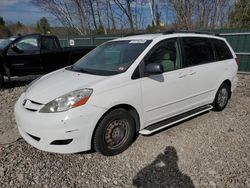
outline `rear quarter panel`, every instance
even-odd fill
[[[227,45],[231,52],[233,57],[232,59],[225,60],[221,61],[224,65],[224,70],[222,74],[220,76],[218,80],[217,86],[217,90],[218,90],[220,86],[225,80],[229,80],[231,83],[231,90],[232,92],[235,88],[238,80],[237,76],[238,66],[236,60],[237,57],[234,51],[230,45],[227,41],[226,39],[222,38]]]

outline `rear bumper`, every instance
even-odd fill
[[[15,116],[19,132],[24,139],[31,145],[41,150],[52,152],[61,153],[74,153],[84,151],[91,149],[91,141],[93,132],[98,120],[105,113],[105,109],[85,104],[84,106],[69,110],[69,111],[58,113],[47,113],[33,112],[28,110],[23,107],[22,102],[24,99],[24,95],[22,95],[17,102],[15,106]]]

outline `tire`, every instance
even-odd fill
[[[215,97],[214,101],[212,105],[213,105],[213,111],[222,111],[227,105],[228,101],[230,97],[230,87],[225,83],[223,83],[218,90]]]
[[[128,148],[132,143],[134,139],[135,133],[135,122],[133,118],[129,113],[127,110],[119,108],[112,111],[107,114],[101,121],[97,126],[97,127],[94,134],[93,141],[93,145],[95,150],[100,153],[107,156],[110,156],[119,154]]]
[[[4,76],[2,72],[0,70],[0,88],[2,88],[4,84]]]

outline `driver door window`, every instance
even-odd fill
[[[11,70],[13,70],[14,74],[18,75],[37,74],[43,73],[43,68],[41,63],[40,54],[40,49],[38,41],[38,36],[28,36],[18,40],[12,47],[8,49],[7,55],[9,64],[10,64]]]
[[[141,89],[143,94],[142,96],[144,115],[145,119],[144,122],[146,126],[151,124],[173,116],[174,115],[180,113],[185,110],[189,94],[187,89],[189,81],[188,82],[189,77],[182,77],[183,73],[185,73],[185,69],[181,69],[182,67],[181,58],[178,39],[172,38],[174,39],[168,39],[157,44],[148,55],[144,60],[145,63],[158,63],[162,64],[165,73],[153,75],[145,76],[141,79]]]
[[[178,47],[178,43],[177,39],[170,39],[160,43],[155,47],[150,55],[146,58],[145,63],[145,64],[156,63],[160,63],[163,67],[164,72],[166,72],[174,70],[179,69],[181,65],[180,64],[180,52]]]

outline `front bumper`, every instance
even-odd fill
[[[31,111],[24,108],[22,103],[25,98],[24,93],[18,100],[15,105],[15,116],[19,132],[24,139],[31,145],[41,150],[52,152],[61,153],[74,153],[84,151],[91,149],[91,141],[93,132],[98,120],[104,114],[106,110],[102,108],[86,104],[80,107],[69,110],[65,112],[55,113],[43,113]]]

